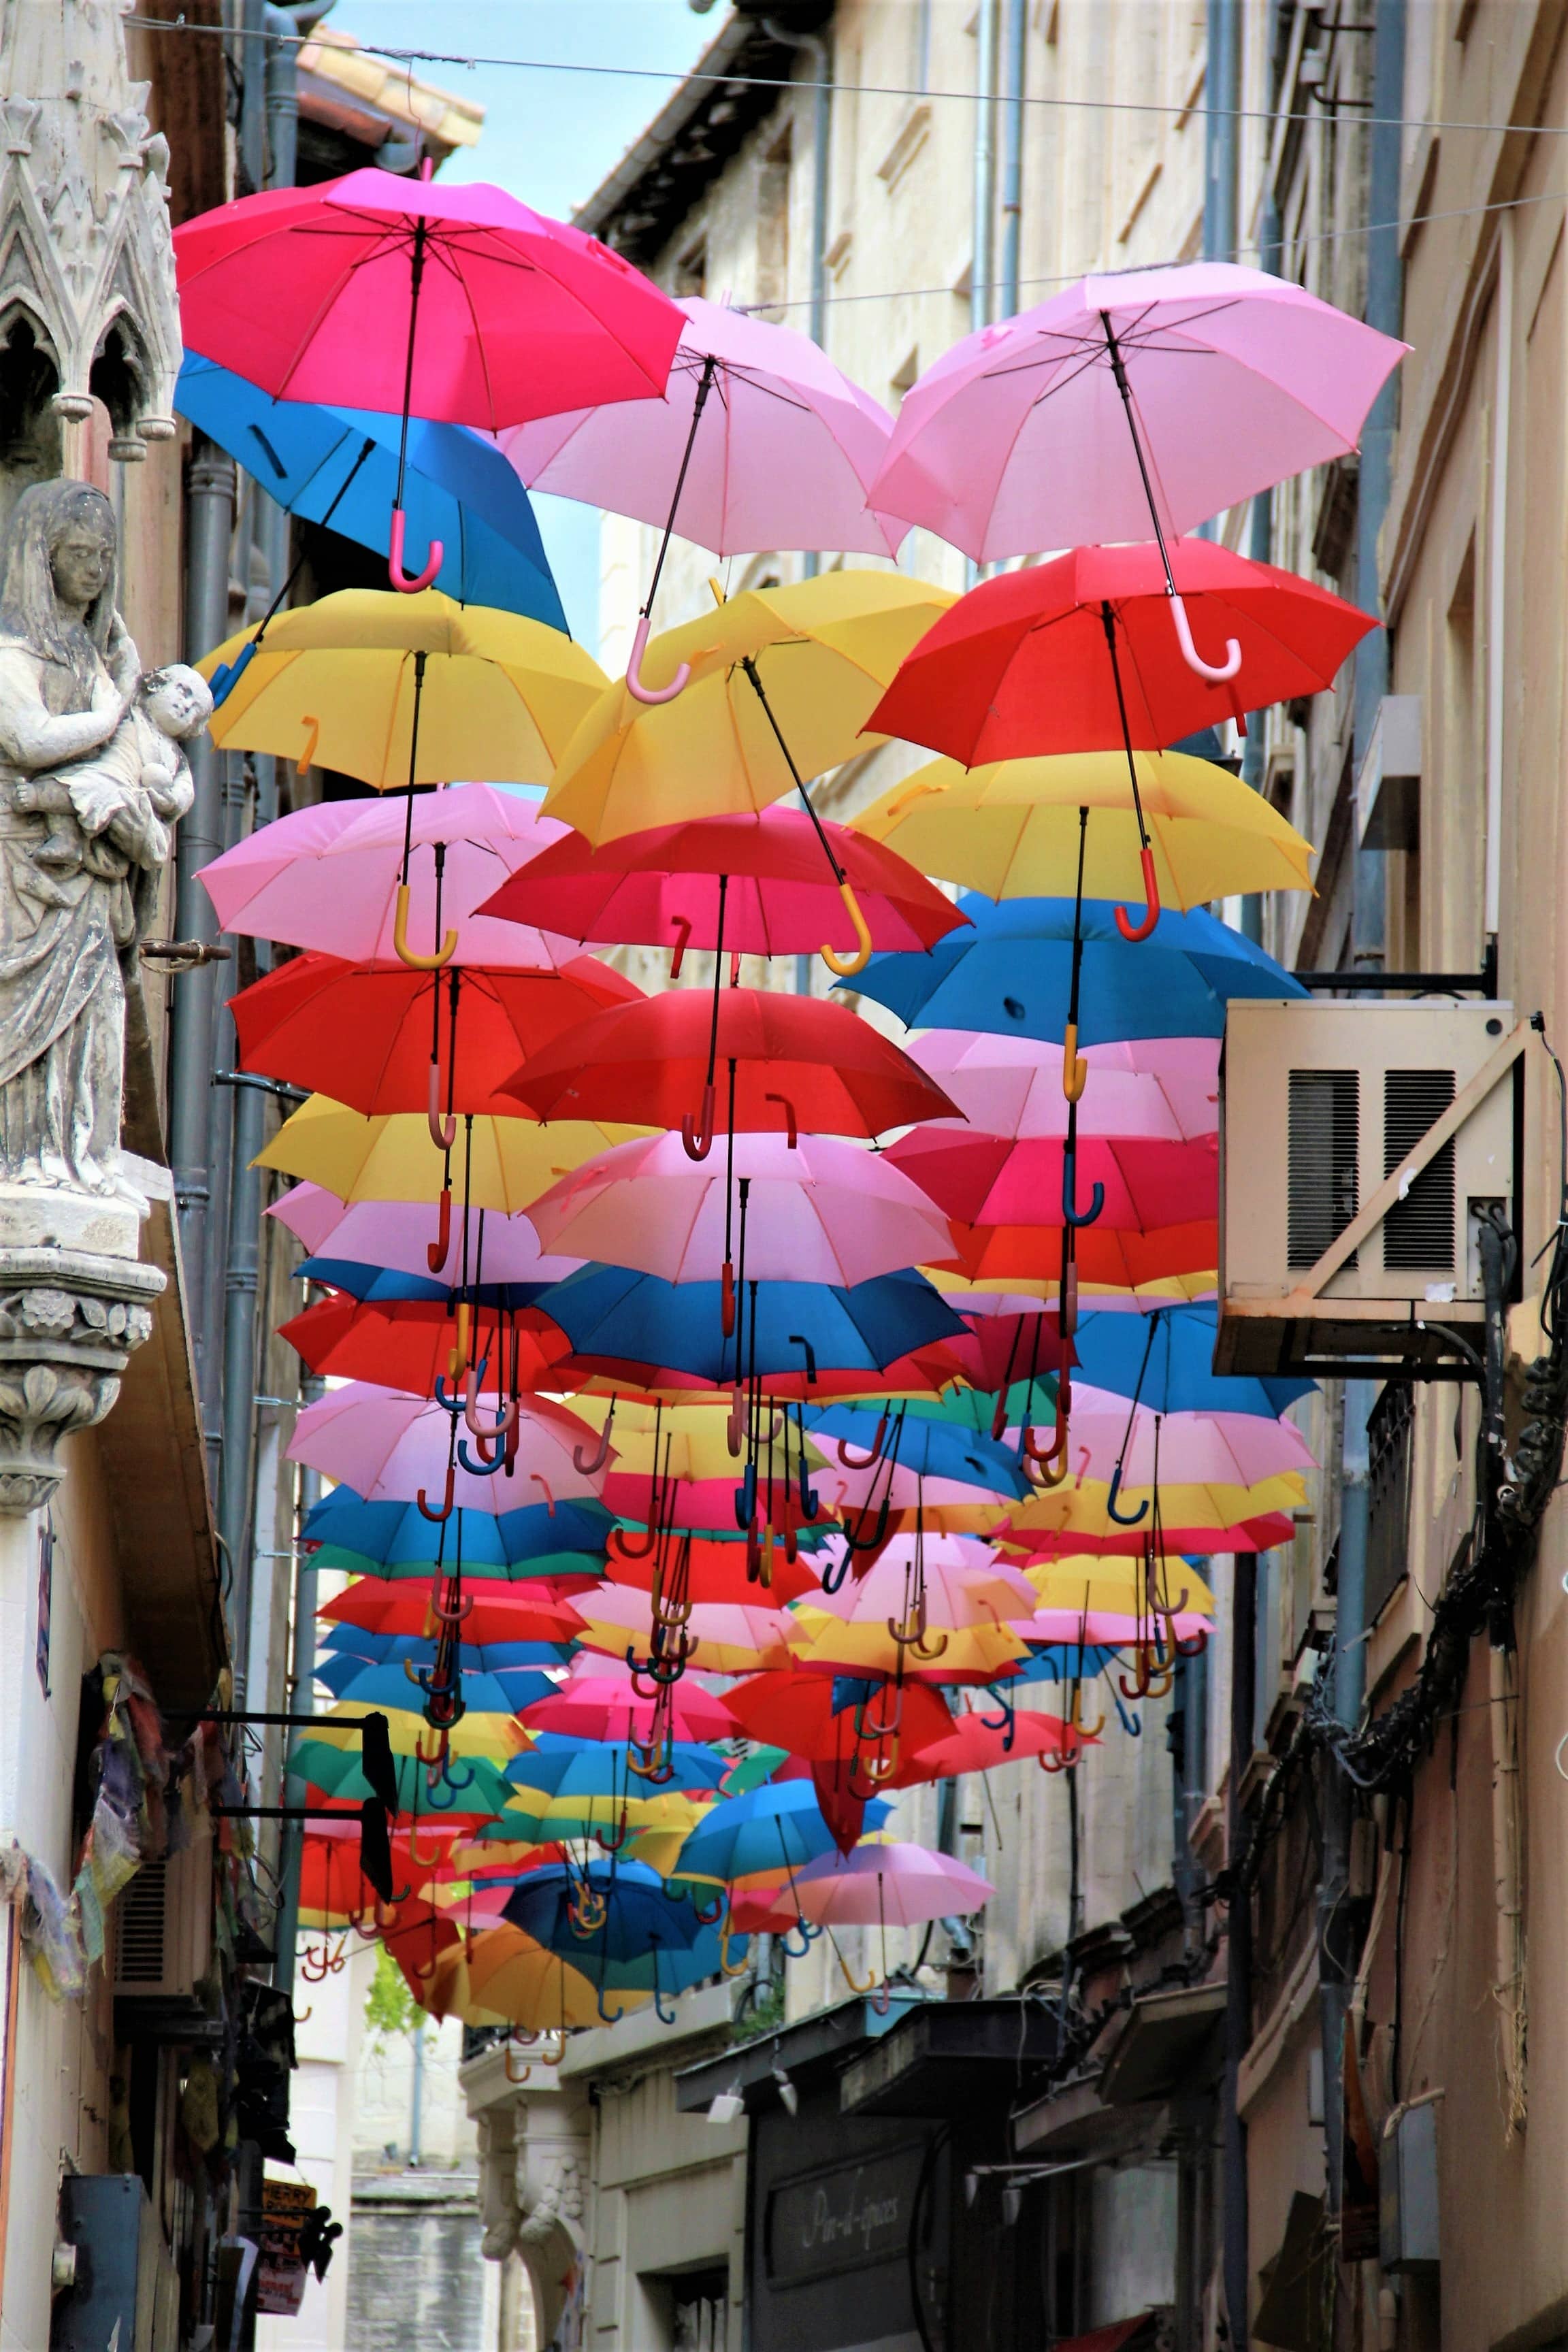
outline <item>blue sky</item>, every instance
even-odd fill
[[[563,218],[593,191],[665,101],[677,79],[693,64],[723,19],[723,0],[708,15],[696,15],[683,0],[339,0],[330,22],[366,44],[427,48],[451,55],[647,68],[661,79],[426,63],[414,66],[419,77],[486,106],[485,131],[476,150],[456,154],[443,169],[443,178],[493,180],[541,211]],[[589,509],[545,498],[534,503],[574,636],[597,649],[597,515]]]

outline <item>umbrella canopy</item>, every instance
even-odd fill
[[[486,914],[533,925],[542,921],[581,940],[710,950],[718,941],[721,878],[724,944],[730,950],[764,955],[815,952],[825,938],[837,950],[853,950],[858,940],[812,821],[803,811],[773,805],[754,813],[710,816],[622,835],[598,845],[570,833],[503,883],[486,904]],[[838,824],[822,823],[831,855],[854,888],[875,945],[892,949],[922,949],[963,922],[951,900],[904,858]]]
[[[553,1563],[567,1556],[596,1572],[612,1521],[597,1502],[561,1498],[552,1509],[544,1501],[515,1506],[499,1514],[460,1508],[448,1524],[444,1558],[461,1536],[466,1573],[483,1573],[486,1569],[516,1576],[568,1573]],[[304,1542],[332,1550],[331,1564],[368,1577],[408,1572],[429,1577],[438,1556],[436,1531],[413,1502],[395,1499],[367,1501],[346,1483],[335,1487],[312,1507],[304,1522]]]
[[[745,1268],[752,1279],[851,1285],[945,1254],[950,1244],[945,1220],[890,1160],[833,1137],[800,1136],[794,1150],[780,1134],[742,1134],[735,1139],[731,1170],[750,1185]],[[670,1282],[712,1281],[726,1255],[731,1187],[729,1165],[690,1161],[679,1136],[668,1133],[613,1149],[562,1180],[530,1208],[529,1218],[548,1247],[648,1272]]]
[[[1087,1076],[1078,1105],[1079,1137],[1180,1142],[1215,1136],[1218,1123],[1217,1041],[1180,1039],[1100,1046],[1086,1056]],[[1061,1053],[1037,1038],[934,1029],[910,1042],[910,1055],[953,1099],[970,1131],[989,1138],[1028,1139],[1066,1138],[1069,1108],[1061,1086]],[[946,1122],[927,1124],[932,1137],[943,1130]]]
[[[1005,1709],[1001,1718],[988,1717],[971,1706],[960,1711],[948,1736],[912,1751],[905,1748],[889,1785],[899,1787],[992,1769],[1045,1756],[1078,1756],[1084,1743],[1081,1736],[1060,1717],[1043,1712]]]
[[[483,606],[461,606],[434,588],[411,595],[352,588],[277,614],[242,671],[237,665],[262,625],[233,636],[197,665],[210,677],[221,663],[237,673],[209,725],[214,742],[340,771],[382,791],[479,774],[495,782],[547,782],[564,743],[605,688],[605,676],[590,656],[554,628]]]
[[[574,1964],[566,1954],[548,1951],[510,1924],[497,1924],[473,1937],[468,1948],[467,1975],[476,2002],[527,2034],[542,2035],[595,2025],[646,2006],[650,1994],[635,1989],[600,1987]],[[442,2013],[454,2013],[449,1998]]]
[[[492,432],[562,407],[658,396],[685,322],[672,302],[629,264],[582,232],[538,215],[499,188],[481,183],[450,186],[368,167],[312,188],[277,189],[240,199],[184,223],[174,240],[184,331],[193,346],[282,398],[349,402],[357,406],[461,422]]]
[[[431,1395],[437,1374],[447,1374],[463,1337],[455,1311],[445,1304],[426,1301],[360,1302],[346,1294],[321,1299],[279,1327],[279,1335],[296,1349],[310,1370],[322,1378],[371,1381],[421,1396]],[[556,1384],[571,1346],[544,1312],[529,1307],[505,1316],[499,1332],[481,1307],[473,1328],[475,1382],[480,1394],[527,1394]]]
[[[895,1425],[877,1408],[840,1404],[816,1412],[807,1423],[815,1443],[840,1465],[819,1481],[830,1504],[862,1503],[889,1488],[897,1507],[920,1501],[919,1483],[932,1481],[931,1500],[948,1499],[935,1490],[949,1486],[1022,1497],[1027,1488],[1016,1454],[974,1431],[910,1411]],[[1043,1381],[1038,1383],[1042,1418],[1048,1389]]]
[[[1125,897],[1142,887],[1142,838],[1130,798],[1127,760],[1121,751],[1084,751],[1070,755],[1005,759],[965,769],[955,760],[939,760],[894,787],[853,820],[853,831],[896,852],[923,870],[995,898],[1070,892],[1075,887],[1081,836],[1085,894],[1096,898]],[[1310,887],[1311,846],[1260,793],[1217,763],[1173,751],[1137,751],[1132,757],[1163,902],[1184,909],[1231,893]]]
[[[984,580],[935,622],[868,719],[868,732],[900,736],[973,766],[1046,754],[1100,751],[1118,744],[1155,751],[1184,735],[1270,703],[1310,695],[1326,688],[1360,639],[1379,625],[1372,616],[1292,572],[1250,561],[1208,540],[1173,542],[1169,563],[1199,644],[1222,656],[1227,640],[1240,646],[1247,700],[1228,669],[1218,680],[1190,667],[1172,629],[1165,572],[1159,549],[1147,545],[1079,547],[1054,560]]]
[[[818,998],[736,988],[721,990],[716,1000],[694,990],[676,990],[612,1008],[532,1056],[509,1089],[542,1118],[612,1116],[674,1129],[695,1113],[704,1092],[716,1001],[717,1026],[712,1054],[721,1120],[727,1120],[727,1063],[735,1061],[734,1131],[768,1130],[874,1136],[893,1126],[952,1114],[949,1098],[895,1046],[844,1008]]]
[[[330,1659],[317,1662],[316,1679],[326,1684],[341,1704],[374,1708],[386,1708],[407,1705],[411,1696],[418,1696],[417,1685],[410,1681],[400,1660],[377,1663],[347,1656],[334,1663]],[[458,1687],[466,1715],[510,1717],[551,1689],[550,1677],[541,1671],[517,1668],[496,1670],[459,1668]]]
[[[475,911],[504,875],[517,871],[561,837],[561,827],[539,814],[536,802],[489,784],[462,782],[405,803],[326,802],[302,808],[258,829],[198,873],[224,930],[322,950],[355,962],[393,961],[405,831],[417,853],[409,860],[406,937],[418,941],[437,939],[435,847],[442,850],[441,927],[458,935],[451,962],[551,969],[574,955],[570,938],[525,924],[496,921]]]
[[[176,410],[242,464],[279,506],[306,520],[323,524],[384,555],[390,551],[390,510],[395,503],[400,421],[383,413],[272,399],[246,378],[187,349],[174,394]],[[415,545],[439,541],[445,552],[433,584],[461,602],[517,612],[563,632],[568,626],[528,496],[495,444],[460,425],[410,419],[402,502]]]
[[[351,1486],[365,1499],[413,1500],[423,1491],[434,1508],[447,1487],[447,1500],[500,1516],[516,1498],[500,1490],[512,1482],[447,1467],[452,1416],[438,1404],[361,1381],[333,1391],[302,1409],[287,1455]],[[542,1398],[519,1407],[515,1477],[542,1486],[547,1502],[595,1494],[601,1476],[577,1471],[573,1461],[574,1447],[592,1447],[592,1433],[582,1421]]]
[[[1072,1171],[1076,1170],[1078,1196],[1099,1185],[1105,1197],[1095,1224],[1110,1229],[1147,1229],[1218,1216],[1218,1142],[1213,1136],[1194,1141],[1110,1138],[1081,1132],[1069,1156],[1066,1141],[1051,1136],[1013,1140],[953,1126],[920,1126],[898,1138],[884,1153],[890,1165],[910,1177],[946,1216],[974,1224],[1058,1227],[1070,1221]]]
[[[987,1903],[993,1891],[988,1881],[953,1858],[908,1843],[861,1843],[847,1857],[836,1853],[806,1867],[795,1883],[802,1915],[823,1926],[916,1926],[947,1916],[969,1916]]]
[[[816,1789],[808,1780],[763,1785],[745,1793],[721,1800],[683,1843],[673,1875],[726,1884],[770,1874],[775,1881],[788,1871],[797,1870],[835,1850],[833,1833],[822,1815]],[[880,1828],[893,1809],[886,1801],[873,1798],[864,1805],[866,1826],[874,1831]]]
[[[662,399],[626,410],[588,408],[550,417],[503,434],[500,446],[527,485],[657,525],[663,524],[678,495],[681,535],[720,556],[788,547],[893,556],[905,527],[867,509],[867,493],[892,432],[892,418],[804,334],[694,296],[679,302],[686,320]]]
[[[241,1066],[333,1097],[369,1116],[414,1112],[428,1106],[433,1063],[432,1025],[441,1032],[440,1102],[447,1112],[505,1115],[512,1108],[501,1082],[542,1046],[581,1027],[588,1014],[642,998],[634,982],[592,958],[577,956],[555,971],[537,971],[472,966],[443,972],[344,961],[311,951],[289,960],[230,1000]]]
[[[981,562],[1084,541],[1137,540],[1150,535],[1149,494],[1128,425],[1111,347],[1123,370],[1164,529],[1184,531],[1282,478],[1353,449],[1373,400],[1406,348],[1279,277],[1226,262],[1090,277],[1042,304],[962,340],[929,368],[904,399],[887,457],[868,495],[878,506],[932,530]]]
[[[857,1749],[857,1710],[854,1696],[841,1696],[830,1675],[798,1669],[760,1675],[739,1683],[727,1696],[726,1707],[734,1723],[750,1737],[786,1749],[791,1755],[847,1767]],[[951,1733],[952,1717],[937,1689],[915,1683],[903,1691],[900,1747],[917,1748]],[[863,1746],[878,1744],[869,1729]]]
[[[1098,1224],[1079,1230],[1074,1244],[1080,1284],[1112,1285],[1144,1295],[1181,1287],[1200,1296],[1215,1292],[1218,1244],[1217,1222],[1213,1218],[1142,1230]],[[969,1225],[952,1222],[954,1253],[951,1263],[974,1280],[1037,1280],[1047,1283],[1054,1297],[1060,1274],[1060,1245],[1055,1228],[1037,1225]]]
[[[886,1275],[849,1286],[778,1281],[761,1283],[734,1339],[722,1335],[721,1283],[690,1281],[678,1286],[626,1268],[589,1265],[551,1291],[547,1311],[568,1337],[577,1356],[603,1361],[659,1362],[718,1384],[737,1381],[747,1370],[768,1381],[775,1375],[799,1372],[803,1365],[880,1370],[923,1343],[963,1333],[963,1326],[930,1284],[911,1271]],[[744,1363],[738,1362],[737,1345],[744,1347]]]
[[[938,943],[926,956],[873,957],[853,985],[911,1025],[976,1030],[1061,1043],[1069,1001],[1075,908],[1072,898],[1012,899],[996,906],[976,894],[959,901],[973,928]],[[1135,946],[1120,936],[1110,902],[1086,899],[1081,908],[1082,959],[1079,1045],[1129,1038],[1222,1036],[1226,1005],[1231,998],[1304,995],[1301,984],[1260,949],[1201,909],[1184,914],[1162,912],[1150,938]]]
[[[605,1741],[648,1740],[658,1699],[639,1696],[629,1673],[599,1660],[582,1660],[552,1696],[536,1702],[526,1710],[525,1720],[531,1728]],[[732,1738],[736,1724],[727,1703],[684,1679],[668,1693],[667,1728],[676,1742]]]
[[[294,1111],[254,1163],[319,1185],[345,1202],[436,1202],[448,1173],[446,1154],[433,1142],[425,1112],[370,1117],[319,1094]],[[593,1155],[643,1130],[635,1126],[570,1118],[544,1128],[529,1122],[513,1104],[510,1117],[476,1117],[462,1139],[462,1171],[471,1207],[512,1214],[525,1208],[557,1178]]]
[[[435,1206],[416,1203],[369,1202],[347,1204],[319,1185],[297,1184],[268,1211],[300,1240],[311,1259],[321,1264],[380,1268],[393,1280],[400,1276],[426,1287],[384,1295],[411,1297],[441,1296],[458,1280],[462,1268],[461,1220],[455,1222],[447,1255],[432,1276],[428,1251],[439,1235]],[[521,1289],[547,1286],[574,1270],[581,1260],[544,1254],[532,1223],[524,1216],[510,1217],[480,1212],[469,1227],[469,1268],[482,1269],[485,1284]],[[338,1276],[323,1273],[321,1278],[351,1287]]]
[[[1157,1309],[1146,1318],[1087,1312],[1081,1316],[1075,1337],[1080,1379],[1098,1391],[1139,1397],[1142,1406],[1160,1412],[1234,1412],[1276,1418],[1302,1397],[1317,1392],[1312,1380],[1277,1376],[1257,1378],[1217,1374],[1212,1370],[1218,1312],[1213,1305],[1196,1304]]]
[[[694,1536],[689,1538],[674,1565],[668,1567],[652,1551],[635,1556],[625,1549],[620,1529],[609,1537],[604,1573],[615,1585],[648,1591],[657,1572],[668,1589],[675,1581],[694,1605],[754,1605],[759,1596],[759,1582],[747,1575],[747,1548],[740,1541]],[[775,1549],[766,1597],[778,1606],[818,1590],[818,1580],[804,1549],[793,1564]]]
[[[793,1622],[787,1612],[766,1606],[768,1596],[760,1585],[753,1587],[749,1603],[689,1603],[679,1628],[679,1653],[688,1669],[703,1672],[744,1673],[787,1662]],[[626,1587],[606,1585],[583,1598],[584,1623],[583,1650],[622,1659],[632,1654],[641,1660],[650,1657],[657,1622],[650,1595]]]
[[[1075,1475],[1109,1480],[1120,1462],[1122,1492],[1150,1488],[1157,1475],[1161,1489],[1200,1483],[1226,1495],[1228,1517],[1247,1516],[1248,1491],[1280,1475],[1317,1466],[1308,1443],[1293,1423],[1260,1414],[1215,1411],[1157,1412],[1088,1387],[1075,1389],[1069,1420],[1069,1452]]]
[[[571,1603],[538,1588],[530,1592],[480,1591],[470,1596],[474,1604],[462,1620],[462,1651],[478,1664],[520,1644],[570,1641],[582,1623]],[[428,1593],[390,1586],[367,1577],[350,1584],[316,1612],[331,1637],[343,1636],[342,1647],[361,1642],[401,1643],[423,1641],[438,1630]]]
[[[667,824],[763,808],[867,747],[860,733],[901,661],[952,600],[951,593],[896,574],[840,570],[776,589],[743,591],[705,616],[649,640],[641,670],[647,687],[661,690],[684,663],[690,679],[677,699],[649,707],[621,683],[607,689],[585,717],[561,761],[544,806],[595,843]]]

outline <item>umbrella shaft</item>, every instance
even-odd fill
[[[412,396],[418,306],[424,268],[426,228],[423,215],[416,219],[412,250],[410,315],[400,434],[397,478],[394,507],[400,509],[403,506],[406,467],[406,450]]]
[[[742,667],[760,701],[806,812],[810,817],[837,882],[844,882],[844,871],[837,862],[819,818],[767,697],[752,657],[743,656]]]
[[[675,484],[670,508],[642,614],[645,618],[650,616],[673,530],[703,410],[712,383],[717,362],[715,354],[706,354],[695,397],[690,427]]]
[[[1100,312],[1113,376],[1121,396],[1166,581],[1167,594],[1174,597],[1176,591],[1148,467],[1136,424],[1129,380],[1109,313]]]

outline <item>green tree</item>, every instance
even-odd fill
[[[384,1943],[377,1947],[375,1972],[366,1998],[365,2021],[373,2035],[380,2042],[399,2033],[412,2035],[422,2032],[426,2020],[426,2013],[416,2002],[404,1977]]]

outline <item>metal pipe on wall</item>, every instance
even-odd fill
[[[1204,259],[1228,262],[1236,259],[1240,46],[1240,0],[1208,0],[1206,15],[1205,120],[1205,173],[1203,236]]]
[[[973,252],[971,276],[971,330],[984,329],[992,320],[995,247],[995,127],[997,66],[998,0],[979,0],[976,20],[976,106],[973,158]]]
[[[1247,2126],[1237,2105],[1240,2069],[1251,2040],[1252,1942],[1250,1896],[1233,1890],[1227,1910],[1226,1973],[1222,2107],[1223,2225],[1223,2282],[1232,2344],[1249,2343],[1249,2210]],[[1234,1865],[1245,1846],[1246,1819],[1240,1791],[1253,1752],[1256,1696],[1257,1555],[1244,1552],[1234,1557],[1231,1604],[1232,1633],[1226,1859]]]
[[[1001,187],[1001,241],[999,301],[994,315],[1003,319],[1016,315],[1020,306],[1022,188],[1026,68],[1027,0],[1003,0],[1002,38],[1003,126]]]
[[[1320,2007],[1324,2073],[1324,2123],[1328,2210],[1333,2217],[1341,2211],[1343,2176],[1342,2105],[1337,2091],[1342,2076],[1345,2022],[1358,1959],[1352,1926],[1347,1916],[1353,1804],[1351,1782],[1330,1756],[1323,1794],[1323,1846],[1318,1898]],[[1350,1380],[1343,1386],[1342,1474],[1331,1689],[1333,1715],[1340,1725],[1352,1728],[1360,1718],[1365,1686],[1365,1586],[1370,1505],[1370,1465],[1367,1423],[1378,1386],[1367,1380]]]
[[[827,39],[816,34],[799,34],[768,17],[762,24],[768,37],[805,57],[813,89],[812,224],[810,247],[808,334],[823,350],[826,347],[826,304],[828,221],[831,174],[833,53]],[[803,577],[816,577],[820,568],[820,553],[811,550],[803,556]]]

